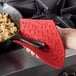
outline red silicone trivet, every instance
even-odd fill
[[[21,19],[20,22],[20,27],[21,33],[23,36],[24,37],[31,39],[33,39],[46,43],[48,47],[44,50],[41,50],[31,46],[27,44],[20,41],[17,41],[15,42],[21,45],[25,45],[24,46],[30,49],[36,54],[38,55],[41,60],[50,66],[55,67],[53,68],[61,69],[64,63],[64,58],[65,56],[63,43],[60,36],[55,24],[53,20],[39,20],[25,19]]]

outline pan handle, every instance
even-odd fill
[[[32,40],[27,38],[21,37],[23,36],[19,36],[15,38],[14,39],[14,40],[18,40],[28,44],[36,48],[40,49],[44,49],[46,47],[45,43],[41,42],[42,41]]]

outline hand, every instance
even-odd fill
[[[32,54],[30,55],[34,56],[39,59],[39,58],[33,51],[28,48],[26,48],[26,52]],[[26,47],[24,46],[23,46],[24,48]]]
[[[62,38],[63,42],[64,45],[66,49],[71,49],[76,50],[76,29],[68,28],[63,28],[57,27]]]

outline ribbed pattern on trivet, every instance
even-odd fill
[[[23,36],[28,38],[38,40],[47,44],[48,46],[49,47],[44,50],[40,50],[33,47],[27,44],[22,43],[18,41],[17,43],[18,43],[25,46],[25,47],[29,48],[36,54],[40,57],[40,59],[49,65],[55,68],[60,69],[62,68],[64,61],[65,54],[64,53],[64,47],[60,36],[57,30],[53,20],[37,20],[25,19],[21,19],[20,24],[20,28],[22,29],[20,29]]]

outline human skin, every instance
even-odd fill
[[[63,28],[57,27],[61,37],[64,45],[66,49],[71,49],[76,50],[76,29],[68,28]]]

